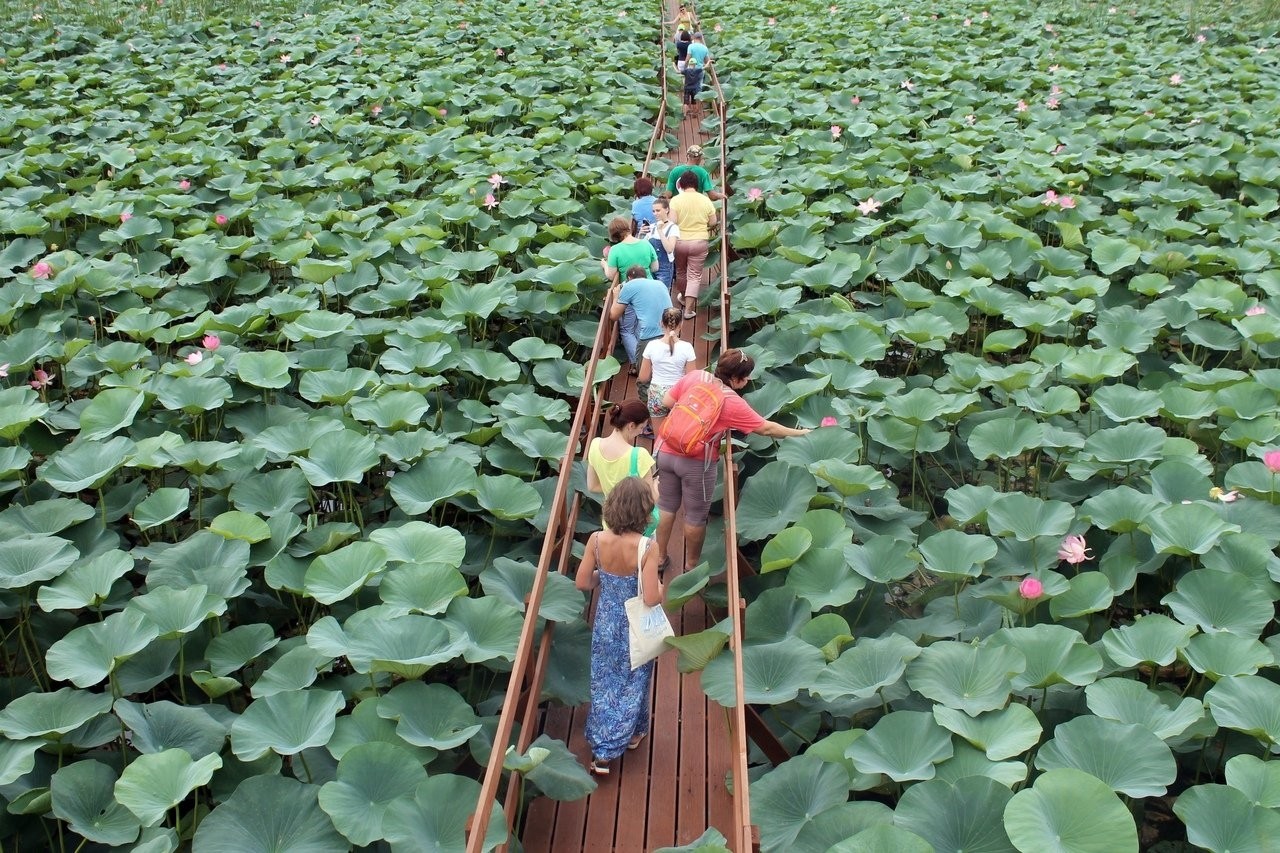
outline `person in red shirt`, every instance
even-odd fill
[[[746,386],[755,367],[755,361],[740,349],[729,349],[722,353],[712,375],[703,370],[688,373],[664,396],[663,405],[669,408],[674,406],[687,389],[698,383],[718,382],[724,390],[724,404],[713,427],[711,436],[702,449],[691,455],[680,454],[659,439],[655,448],[658,461],[660,519],[657,534],[659,553],[666,554],[661,569],[669,567],[668,545],[677,512],[683,511],[685,553],[683,571],[689,571],[700,563],[711,501],[717,484],[719,470],[717,450],[724,433],[733,430],[778,438],[808,435],[810,429],[788,427],[766,419],[754,411],[738,392]]]

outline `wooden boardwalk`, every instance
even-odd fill
[[[607,777],[598,778],[599,788],[587,799],[567,803],[539,797],[530,803],[521,838],[525,853],[645,853],[662,847],[684,845],[696,839],[709,827],[716,827],[727,837],[732,837],[733,801],[728,785],[734,752],[726,709],[704,696],[698,674],[680,675],[673,652],[660,657],[655,680],[651,734],[636,751],[627,753]],[[697,318],[684,324],[681,336],[695,345],[699,368],[708,366],[720,342],[719,272],[714,244],[705,279],[704,304],[708,290],[712,304],[699,309]],[[541,731],[565,742],[585,766],[592,756],[582,736],[588,705],[576,707],[550,706],[542,711]],[[652,169],[657,179],[665,179],[666,169],[684,161],[688,146],[708,142],[699,119],[682,111],[677,133],[678,148],[661,167]],[[719,621],[708,613],[700,597],[695,597],[671,620],[678,634],[696,633]],[[635,379],[624,374],[613,378],[607,396],[613,403],[635,396]],[[681,525],[677,522],[670,544],[673,566],[680,567],[683,544]],[[714,114],[711,106],[703,103],[697,113]],[[709,540],[707,551],[718,545]]]

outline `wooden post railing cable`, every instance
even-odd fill
[[[552,561],[556,539],[566,515],[565,509],[576,449],[590,410],[596,408],[595,379],[597,358],[612,323],[607,316],[612,297],[606,296],[590,359],[585,370],[582,389],[566,444],[533,585],[531,589],[504,700],[493,739],[492,749],[485,771],[477,804],[468,826],[467,853],[482,853],[486,833],[502,774],[505,755],[510,743],[521,693],[527,684],[528,672],[538,621],[538,615],[546,584],[546,575]],[[505,815],[508,835],[512,827],[513,816],[508,810]],[[530,689],[540,692],[540,685]]]
[[[579,495],[568,496],[578,439],[582,435],[582,455],[599,428],[604,395],[594,380],[599,359],[613,350],[617,340],[617,323],[609,318],[613,295],[607,293],[586,369],[582,388],[562,460],[534,583],[531,589],[504,700],[476,807],[467,826],[467,853],[481,853],[503,771],[503,766],[517,717],[523,722],[515,748],[523,754],[534,737],[533,722],[536,718],[555,623],[547,623],[535,654],[532,648],[536,634],[539,611],[546,584],[546,574],[554,558],[559,555],[558,571],[568,573],[572,560],[572,544],[580,502]],[[659,138],[665,136],[666,91],[665,10],[660,14],[659,71],[661,97],[642,173],[647,175]],[[509,776],[503,808],[509,840],[512,831],[516,804],[522,794],[519,773]],[[509,845],[504,841],[496,850],[505,851]]]

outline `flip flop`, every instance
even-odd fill
[[[605,776],[609,775],[611,771],[608,762],[602,759],[593,758],[588,766],[589,771],[592,775],[601,776]]]
[[[685,311],[683,316],[685,320],[695,319],[697,317],[697,313],[693,311]]]
[[[637,749],[641,744],[648,733],[645,733],[632,738],[627,747],[629,751]]]

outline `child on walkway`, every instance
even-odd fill
[[[683,316],[681,308],[668,308],[662,316],[663,337],[648,344],[643,352],[643,358],[638,379],[642,382],[649,382],[647,397],[648,412],[652,419],[652,427],[655,434],[659,432],[662,419],[668,415],[670,410],[663,404],[663,398],[680,379],[696,368],[696,355],[693,344],[680,338]]]

